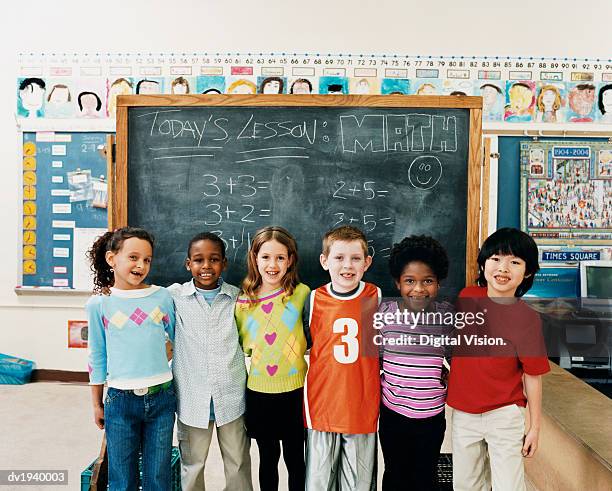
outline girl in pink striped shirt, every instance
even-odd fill
[[[380,441],[385,463],[383,479],[383,491],[406,489],[407,482],[410,489],[437,490],[437,462],[445,431],[446,369],[443,362],[450,357],[453,323],[443,321],[452,318],[452,304],[435,300],[442,280],[447,277],[449,264],[446,250],[434,239],[427,236],[409,236],[393,246],[389,261],[390,271],[402,298],[384,301],[379,308],[383,325],[381,329],[382,341],[381,407],[379,426]]]

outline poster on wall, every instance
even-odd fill
[[[553,141],[544,142],[521,142],[521,227],[533,237],[538,243],[564,245],[582,244],[607,245],[612,239],[612,144],[608,143]]]

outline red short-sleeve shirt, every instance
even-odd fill
[[[457,348],[453,355],[449,379],[447,402],[449,406],[468,413],[479,414],[513,404],[525,407],[527,402],[524,392],[522,378],[523,374],[540,375],[547,373],[550,369],[541,330],[541,323],[539,315],[521,300],[509,305],[499,304],[488,298],[486,287],[466,287],[459,295],[458,310],[475,310],[484,312],[484,324],[478,331],[470,330],[457,334],[460,338],[475,332],[482,338],[484,332],[490,337],[503,338],[506,344],[503,348],[484,348],[480,351],[473,350],[462,353],[461,348]],[[466,340],[462,338],[464,347]]]

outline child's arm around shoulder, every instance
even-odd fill
[[[248,302],[248,297],[239,293],[236,299],[234,310],[234,319],[238,333],[239,343],[246,356],[251,356],[252,352],[251,343],[248,327],[249,314],[250,310],[250,305]]]
[[[174,301],[170,290],[166,288],[160,287],[160,293],[162,297],[162,310],[165,315],[163,316],[164,329],[168,336],[171,342],[174,342],[175,332],[175,321],[176,323],[175,306]]]

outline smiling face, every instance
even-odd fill
[[[371,264],[372,258],[365,255],[362,242],[358,240],[346,241],[337,240],[331,243],[329,250],[328,255],[321,254],[320,259],[321,264],[324,269],[329,272],[333,289],[339,293],[347,293],[357,288],[365,272]]]
[[[420,261],[410,261],[404,268],[399,278],[395,283],[408,308],[414,312],[426,309],[434,298],[438,295],[439,283],[436,275],[428,265]]]
[[[257,254],[256,260],[258,271],[262,279],[262,283],[260,289],[260,293],[270,292],[279,288],[282,286],[282,280],[291,264],[291,259],[289,255],[287,247],[275,240],[270,240],[263,243]]]
[[[484,267],[484,276],[487,283],[487,295],[490,297],[514,297],[517,289],[524,279],[526,270],[526,264],[524,260],[518,257],[511,255],[494,254],[486,260]]]
[[[415,158],[408,169],[408,177],[411,185],[416,188],[423,189],[429,189],[435,186],[442,176],[442,165],[439,159],[434,156],[424,156]]]
[[[189,252],[189,256],[186,261],[186,268],[192,275],[196,287],[207,290],[216,288],[220,277],[227,265],[227,261],[224,257],[220,245],[210,240],[201,240],[192,244]]]
[[[106,251],[106,261],[114,271],[114,287],[124,290],[129,290],[146,288],[143,282],[148,274],[150,269],[153,251],[150,243],[146,240],[135,237],[131,237],[123,241],[118,252]]]

